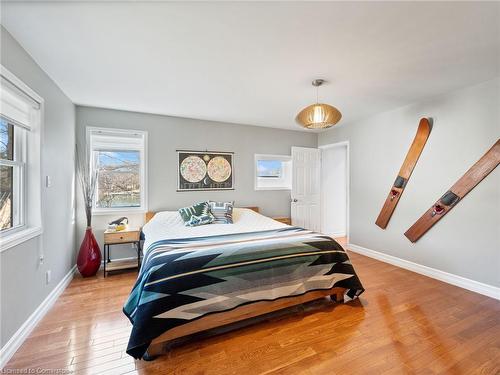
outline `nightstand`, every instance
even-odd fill
[[[121,231],[110,231],[106,230],[104,233],[104,277],[106,277],[107,272],[118,270],[133,268],[137,268],[140,269],[141,261],[140,229],[128,229]],[[110,246],[122,244],[126,244],[129,243],[135,244],[137,251],[137,262],[134,260],[126,260],[110,261]]]
[[[289,225],[291,225],[291,218],[287,217],[273,217],[271,218],[279,222]]]

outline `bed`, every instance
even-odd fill
[[[343,248],[330,237],[301,228],[287,225],[257,213],[255,209],[235,208],[233,215],[234,224],[212,224],[195,227],[185,227],[177,211],[165,211],[147,215],[147,222],[143,228],[144,240],[144,256],[138,278],[124,306],[123,310],[133,325],[126,353],[136,358],[152,359],[165,351],[172,340],[210,329],[227,325],[313,300],[329,296],[337,302],[358,297],[364,290]]]

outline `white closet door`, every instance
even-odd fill
[[[292,185],[291,207],[292,225],[298,226],[315,231],[320,231],[320,189],[321,181],[320,177],[321,151],[315,148],[292,147],[293,176]]]

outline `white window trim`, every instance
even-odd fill
[[[31,141],[26,142],[27,146],[23,151],[25,153],[28,146],[30,149],[22,177],[27,183],[27,170],[29,167],[32,171],[28,178],[33,181],[30,185],[32,190],[28,192],[28,184],[24,183],[23,200],[23,205],[21,208],[24,212],[24,221],[23,225],[6,231],[0,234],[0,253],[19,245],[31,239],[42,235],[43,231],[42,218],[43,209],[42,188],[42,169],[41,134],[43,135],[45,100],[20,79],[6,68],[0,64],[0,74],[4,79],[8,81],[20,91],[39,104],[39,109],[33,117],[33,126],[28,137],[31,137]],[[29,199],[29,208],[26,203]],[[30,165],[26,165],[29,161]]]
[[[28,210],[26,209],[27,191],[26,177],[27,157],[27,147],[28,147],[26,131],[22,127],[14,125],[14,160],[0,160],[0,165],[13,167],[13,173],[15,170],[18,174],[18,179],[17,194],[19,202],[16,210],[14,210],[13,218],[17,218],[18,220],[14,220],[15,223],[19,220],[20,224],[15,224],[11,228],[5,229],[1,231],[1,236],[5,238],[13,234],[26,229],[26,225]],[[18,154],[19,150],[21,150],[21,154]]]
[[[122,214],[131,213],[144,213],[148,211],[148,132],[134,129],[124,129],[90,126],[86,126],[86,141],[89,158],[93,157],[92,156],[91,133],[99,131],[106,132],[110,132],[118,134],[132,134],[130,133],[140,134],[144,140],[144,147],[141,153],[141,158],[143,162],[140,167],[141,179],[141,207],[119,208],[95,208],[95,202],[93,203],[92,214],[93,216],[117,214],[124,213]]]
[[[257,164],[258,160],[279,160],[287,162],[292,160],[291,155],[263,154],[254,154],[254,190],[259,191],[266,191],[291,190],[291,187],[264,187],[258,186],[258,181]]]
[[[1,238],[0,243],[0,253],[5,251],[11,248],[21,244],[31,239],[41,235],[43,231],[41,226],[33,227],[28,227],[24,226],[23,228],[13,232],[9,231]]]

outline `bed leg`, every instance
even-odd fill
[[[143,356],[142,359],[146,361],[152,361],[154,360],[161,355],[165,354],[170,352],[171,344],[170,342],[165,342],[161,343],[151,344],[148,348],[146,352]]]
[[[337,292],[334,294],[330,296],[331,300],[338,303],[343,303],[344,299],[344,293],[343,291],[341,292]]]
[[[147,361],[151,361],[155,360],[158,356],[159,355],[154,355],[150,354],[147,350],[146,353],[143,355],[142,360]]]

